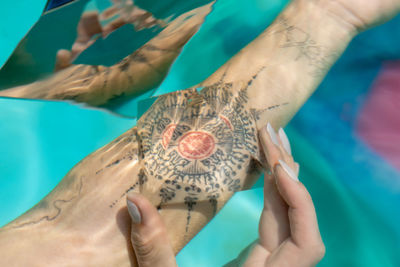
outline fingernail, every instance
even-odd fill
[[[276,134],[274,129],[273,128],[270,123],[268,123],[266,128],[269,135],[272,141],[275,145],[279,146],[279,143],[278,138]]]
[[[279,161],[279,162],[282,167],[289,176],[289,177],[295,181],[299,181],[298,177],[296,176],[294,172],[284,161],[280,160]]]
[[[128,211],[133,222],[133,223],[138,224],[142,223],[141,222],[141,216],[138,208],[133,202],[128,199],[127,200],[127,205]]]
[[[280,128],[278,132],[280,138],[284,148],[289,155],[291,155],[291,148],[289,140],[286,134],[283,129],[284,128]]]

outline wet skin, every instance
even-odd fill
[[[0,259],[9,266],[27,263],[31,266],[44,266],[44,262],[37,259],[46,259],[46,264],[53,265],[60,262],[68,266],[81,266],[83,261],[86,266],[128,266],[136,263],[133,255],[129,254],[129,220],[125,205],[125,197],[128,191],[136,191],[143,194],[157,206],[166,225],[173,248],[177,252],[205,225],[236,191],[248,188],[254,181],[264,160],[260,155],[257,131],[269,121],[276,129],[286,124],[312,93],[357,31],[331,14],[333,10],[322,8],[311,1],[299,0],[292,2],[270,27],[237,55],[199,86],[204,87],[199,91],[195,88],[161,96],[143,116],[136,126],[109,144],[89,155],[71,170],[55,190],[30,211],[0,230],[0,249],[7,247],[8,253]],[[16,257],[22,251],[26,252],[24,258]],[[308,31],[316,23],[321,27]]]
[[[211,4],[210,4],[185,13],[172,21],[168,25],[163,31],[140,48],[117,64],[110,67],[93,65],[73,65],[65,68],[72,55],[65,50],[59,51],[57,68],[62,69],[48,78],[31,84],[16,87],[0,91],[0,96],[23,98],[42,99],[73,100],[77,102],[83,102],[95,106],[105,104],[110,100],[119,96],[133,96],[144,92],[155,87],[160,84],[167,74],[169,68],[178,55],[186,42],[197,32],[205,17],[211,11]]]

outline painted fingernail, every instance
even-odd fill
[[[138,208],[133,202],[128,199],[127,200],[127,205],[128,211],[133,222],[133,223],[138,224],[142,223],[141,222],[141,216]]]
[[[272,141],[275,145],[279,146],[279,143],[278,138],[276,134],[274,129],[273,128],[270,123],[268,123],[266,128],[269,135]]]
[[[298,177],[296,176],[294,172],[284,161],[280,160],[279,161],[279,162],[282,167],[289,176],[289,177],[295,181],[299,181]]]
[[[280,128],[278,132],[280,138],[284,148],[289,155],[291,155],[291,148],[289,140],[286,134],[283,129],[284,128]]]

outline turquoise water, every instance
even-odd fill
[[[39,18],[45,6],[46,2],[42,0],[22,0],[18,1],[2,1],[0,11],[1,22],[0,33],[0,67],[3,65],[18,43],[25,35],[30,28]]]
[[[400,199],[396,182],[400,180],[400,174],[372,151],[355,136],[353,127],[357,112],[384,60],[400,59],[400,37],[389,33],[400,32],[400,18],[390,23],[365,33],[354,40],[346,52],[329,74],[316,93],[298,113],[286,130],[292,143],[294,156],[301,165],[300,179],[309,190],[315,203],[322,235],[328,252],[319,266],[400,266],[399,250],[400,230],[397,224],[400,220]],[[53,188],[70,168],[86,155],[110,141],[135,124],[135,118],[123,118],[101,110],[90,109],[63,102],[0,99],[0,136],[2,141],[0,150],[0,225],[12,219],[36,203]],[[205,78],[228,59],[266,27],[287,2],[278,0],[272,1],[236,1],[220,0],[199,32],[188,44],[173,66],[169,75],[160,87],[144,95],[142,99],[190,86]],[[257,237],[257,225],[262,206],[262,181],[258,181],[255,189],[237,193],[226,206],[177,256],[179,266],[221,266],[231,261]],[[143,112],[140,107],[147,107],[146,103],[134,99],[116,104],[110,108],[123,115],[136,116]],[[346,116],[346,121],[341,118],[343,102],[353,104]],[[163,12],[162,8],[153,12]]]

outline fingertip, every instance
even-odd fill
[[[136,224],[140,224],[142,220],[142,217],[139,209],[137,205],[135,204],[134,199],[133,197],[128,198],[127,196],[127,206],[128,212],[130,216],[133,223]]]
[[[133,192],[129,192],[127,195],[127,208],[133,223],[138,224],[147,224],[150,222],[148,221],[153,221],[155,217],[159,215],[156,209],[150,202],[146,197],[138,193]]]
[[[278,134],[283,146],[283,147],[288,154],[291,155],[292,155],[291,146],[288,138],[283,128],[281,128],[278,130]]]
[[[304,198],[304,193],[302,188],[302,184],[298,179],[296,175],[294,174],[292,169],[284,162],[280,160],[279,163],[275,165],[274,169],[274,173],[278,190],[280,194],[288,205],[291,207],[296,207],[302,203]],[[283,167],[286,166],[286,170],[285,167]]]
[[[293,181],[299,182],[298,176],[297,176],[295,171],[285,162],[284,161],[279,159],[278,162],[280,163],[278,164]]]
[[[56,58],[55,69],[56,71],[69,67],[71,64],[71,52],[65,49],[61,49],[57,51]]]
[[[279,144],[277,141],[277,136],[275,132],[270,123],[268,123],[267,126],[263,127],[259,132],[260,140],[261,148],[262,146],[263,155],[265,158],[266,164],[268,165],[266,169],[270,169],[268,168],[269,165],[271,170],[275,164],[278,163],[278,160],[281,156],[280,147],[279,149]]]
[[[270,137],[272,142],[277,146],[279,147],[280,143],[279,145],[278,137],[274,129],[270,123],[268,122],[267,126],[266,127],[266,131]]]
[[[127,193],[127,200],[133,202],[134,202],[141,198],[141,195],[133,191],[131,191]]]
[[[297,162],[293,163],[295,164],[295,170],[297,177],[299,176],[300,166]]]

